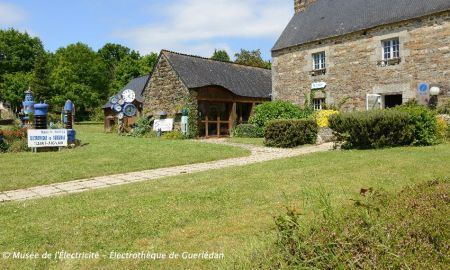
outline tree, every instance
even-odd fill
[[[226,50],[219,50],[215,49],[213,56],[212,55],[211,59],[219,61],[223,61],[227,62],[231,61],[230,57],[227,52]]]
[[[270,69],[272,64],[268,61],[264,61],[262,58],[260,49],[250,51],[243,49],[241,49],[240,53],[235,53],[235,59],[236,57],[235,63],[251,66],[255,67],[266,68]]]
[[[52,90],[50,86],[50,77],[51,69],[50,60],[53,54],[42,52],[37,55],[32,73],[30,85],[34,93],[35,98],[38,100],[43,100],[50,101],[52,97]]]
[[[115,72],[115,78],[112,84],[112,88],[114,91],[114,93],[116,93],[121,89],[131,80],[135,78],[140,76],[142,74],[140,73],[141,69],[140,60],[135,58],[131,56],[126,56],[118,65]]]
[[[157,62],[158,58],[158,54],[154,53],[149,53],[151,54],[146,55],[140,59],[140,75],[143,75],[148,74],[153,71],[153,69]]]
[[[52,108],[57,111],[62,107],[67,99],[71,99],[77,108],[77,114],[82,118],[87,116],[90,112],[108,98],[108,77],[107,68],[100,56],[89,47],[82,43],[76,43],[63,48],[58,49],[55,54],[54,66],[50,76],[51,86],[53,90],[53,96],[50,102],[56,107]]]
[[[41,40],[36,37],[34,38],[30,37],[28,33],[23,33],[11,28],[7,30],[0,30],[0,54],[2,55],[2,59],[0,62],[0,76],[8,73],[21,72],[29,72],[33,69],[35,60],[38,54],[44,52],[43,46]]]
[[[9,102],[13,111],[18,112],[22,106],[21,104],[24,98],[24,93],[28,88],[30,84],[31,80],[32,74],[31,72],[16,72],[14,73],[7,73],[2,76],[3,81],[0,84],[0,100],[3,100]]]

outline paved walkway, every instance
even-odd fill
[[[195,164],[149,170],[137,172],[98,177],[73,181],[33,187],[31,188],[0,192],[0,202],[20,201],[50,197],[73,193],[77,193],[86,191],[139,182],[167,177],[194,173],[223,168],[240,166],[267,161],[302,155],[311,153],[328,151],[333,148],[333,143],[328,143],[316,146],[310,146],[292,149],[284,149],[272,148],[242,144],[229,143],[224,140],[220,139],[213,140],[209,139],[202,142],[209,143],[223,144],[241,147],[251,151],[251,155],[249,156]]]

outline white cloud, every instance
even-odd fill
[[[23,22],[26,18],[26,15],[24,11],[18,7],[12,4],[6,3],[0,3],[0,27],[12,27],[19,23]]]
[[[267,0],[177,0],[158,10],[152,10],[153,14],[158,13],[163,15],[164,20],[132,29],[123,29],[114,33],[116,37],[127,39],[142,53],[167,49],[206,56],[210,56],[214,48],[223,48],[231,51],[229,43],[222,40],[245,38],[253,39],[262,38],[275,38],[280,35],[292,15],[293,9],[292,1]]]

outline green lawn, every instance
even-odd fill
[[[105,134],[100,125],[82,125],[76,127],[77,135],[85,146],[75,149],[56,152],[34,154],[30,152],[26,153],[14,153],[0,154],[0,191],[9,190],[91,177],[136,171],[216,160],[240,156],[248,155],[249,151],[238,148],[221,145],[207,144],[194,141],[176,140],[145,139],[129,137],[122,137],[115,134]]]
[[[351,199],[357,197],[361,188],[384,189],[389,192],[397,192],[404,186],[424,182],[432,179],[448,177],[450,173],[450,143],[431,147],[415,148],[410,147],[381,150],[328,152],[228,169],[224,169],[139,183],[90,192],[32,201],[0,204],[0,254],[5,251],[52,252],[63,250],[74,252],[97,251],[104,255],[112,251],[125,252],[149,251],[154,252],[197,252],[208,251],[224,252],[226,258],[220,261],[188,260],[145,261],[139,260],[111,260],[106,258],[79,261],[23,260],[0,259],[3,268],[13,269],[211,269],[236,268],[249,258],[251,251],[262,246],[273,237],[274,222],[273,217],[285,212],[284,205],[294,203],[303,210],[305,225],[311,216],[321,212],[320,194],[329,194],[332,203],[341,209],[352,203]]]
[[[227,141],[233,143],[247,144],[259,146],[264,146],[264,138],[243,138],[231,137],[233,138],[228,138]]]

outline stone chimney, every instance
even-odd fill
[[[294,4],[295,14],[298,14],[306,10],[308,7],[310,5],[317,0],[294,0]]]

